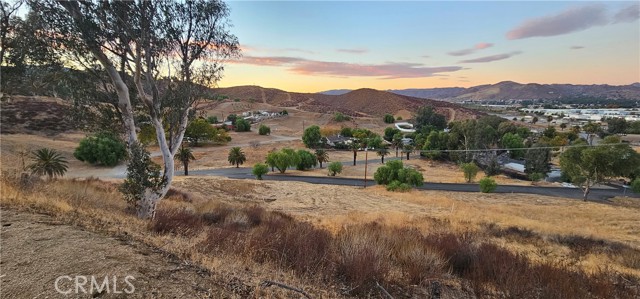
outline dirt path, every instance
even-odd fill
[[[3,208],[1,221],[0,298],[89,298],[93,297],[108,298],[240,298],[248,295],[246,286],[239,282],[234,285],[232,280],[222,285],[217,283],[209,272],[183,263],[179,260],[160,251],[126,238],[114,238],[86,231],[80,228],[62,224],[48,216],[23,213]],[[75,287],[69,279],[85,276],[88,280],[84,292],[75,293]],[[101,286],[107,275],[110,286],[99,293],[97,285],[90,289],[92,275]],[[71,291],[66,297],[56,291],[55,284],[57,277],[68,275],[58,280],[58,289],[64,292]],[[125,283],[126,276],[132,276],[127,280],[131,285]],[[114,291],[123,292],[117,295]],[[124,291],[134,291],[129,294]]]

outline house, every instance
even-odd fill
[[[342,145],[344,146],[349,144],[352,142],[352,138],[339,135],[335,135],[333,136],[323,137],[323,142],[332,147],[334,147]]]

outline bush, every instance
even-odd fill
[[[251,124],[247,120],[240,118],[235,121],[235,128],[236,132],[247,132],[251,130]]]
[[[631,184],[631,188],[633,192],[638,193],[640,193],[640,178],[636,178]]]
[[[259,126],[259,135],[270,135],[271,130],[269,129],[271,128],[263,124]]]
[[[339,112],[335,113],[333,119],[335,120],[333,121],[340,122],[347,121],[351,119],[350,117]]]
[[[126,147],[124,143],[112,133],[100,133],[82,139],[79,145],[74,152],[74,157],[81,161],[96,165],[114,166],[124,159],[126,156]]]
[[[285,173],[288,167],[297,166],[300,162],[300,158],[298,154],[293,149],[285,148],[278,151],[274,151],[269,153],[266,158],[266,162],[270,167],[274,167],[278,169],[280,173]]]
[[[483,193],[490,193],[494,192],[497,187],[495,180],[489,177],[485,177],[479,181],[480,191]]]
[[[407,192],[407,191],[411,190],[411,186],[410,185],[406,183],[402,183],[399,181],[397,180],[395,180],[393,181],[387,185],[386,189],[389,191]]]
[[[297,154],[299,158],[299,162],[296,166],[297,171],[298,170],[307,170],[312,168],[316,166],[317,164],[317,160],[316,156],[312,153],[308,151],[304,150],[299,150],[298,149]]]
[[[542,180],[545,176],[544,174],[536,172],[537,173],[532,173],[528,175],[528,178],[532,181],[536,182]]]
[[[218,119],[217,116],[211,116],[207,117],[207,122],[210,124],[214,124],[218,123]]]
[[[259,163],[255,164],[252,170],[253,175],[255,175],[258,180],[262,180],[262,176],[268,173],[269,169],[268,165],[262,163]]]
[[[383,118],[383,120],[385,123],[389,123],[390,124],[395,122],[395,120],[393,116],[394,115],[389,114],[385,114]]]
[[[422,186],[424,179],[421,173],[414,169],[403,167],[402,161],[396,160],[388,161],[385,165],[378,168],[374,174],[374,180],[381,185],[388,185],[386,190],[393,191],[399,191],[404,192],[410,190],[412,186]]]
[[[340,174],[342,171],[343,167],[342,163],[338,162],[333,162],[328,165],[329,176],[336,176],[336,174]]]
[[[464,163],[460,165],[461,168],[464,174],[465,179],[467,183],[471,183],[475,178],[479,170],[478,166],[473,162],[469,162],[471,163]]]

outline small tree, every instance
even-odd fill
[[[413,145],[408,144],[403,146],[403,150],[402,150],[406,155],[406,160],[408,160],[410,159],[410,155],[414,148]]]
[[[322,168],[322,163],[327,162],[329,162],[329,158],[328,153],[326,150],[322,149],[317,149],[315,152],[315,154],[316,158],[320,165],[320,168]]]
[[[269,166],[265,164],[261,163],[256,163],[258,164],[255,164],[252,170],[253,175],[255,175],[258,180],[262,180],[262,176],[268,173],[269,169]]]
[[[547,116],[547,122],[550,122],[548,123],[552,122],[553,118],[553,116],[549,116],[551,115]]]
[[[405,191],[412,186],[422,186],[424,182],[424,179],[421,173],[414,169],[403,167],[402,161],[395,160],[393,161],[388,161],[385,165],[378,168],[374,174],[374,180],[381,185],[387,185],[387,190],[392,191]]]
[[[321,135],[319,126],[315,125],[313,125],[305,129],[303,134],[302,139],[303,142],[307,148],[316,148],[320,145],[322,136]]]
[[[208,116],[207,118],[207,122],[211,124],[214,124],[218,123],[218,120],[217,116]]]
[[[347,127],[343,127],[340,132],[340,135],[346,137],[353,137],[353,130],[351,128]]]
[[[562,131],[566,128],[567,128],[567,124],[566,123],[562,123],[558,126],[560,127]]]
[[[489,177],[482,178],[479,182],[480,191],[483,193],[490,193],[494,192],[497,187],[497,184],[494,179]]]
[[[126,147],[124,143],[112,133],[103,132],[82,139],[79,145],[74,152],[74,157],[81,161],[96,165],[114,166],[124,159],[126,155]]]
[[[240,118],[235,121],[235,131],[238,132],[247,132],[251,130],[251,125],[249,121],[245,119],[241,118]]]
[[[636,178],[631,184],[631,188],[633,192],[638,193],[640,194],[640,178]]]
[[[333,117],[334,121],[339,122],[347,121],[350,120],[350,117],[345,115],[344,114],[340,112],[336,112]]]
[[[182,146],[178,151],[175,156],[175,159],[183,163],[184,169],[184,175],[188,177],[188,168],[190,161],[195,160],[195,158],[191,149],[192,148]]]
[[[123,194],[126,201],[136,210],[138,217],[145,215],[149,208],[143,199],[150,193],[159,194],[167,183],[165,178],[162,174],[160,165],[151,161],[149,153],[142,144],[135,142],[129,146],[129,154],[127,168],[127,175],[123,183],[119,189]],[[154,215],[150,215],[152,219]]]
[[[352,140],[352,141],[348,146],[348,147],[353,153],[353,166],[357,165],[356,164],[357,154],[360,148],[360,142],[356,140]]]
[[[231,114],[227,116],[226,120],[231,122],[232,125],[235,125],[236,122],[238,118],[239,117],[235,114]]]
[[[297,154],[299,158],[298,164],[296,165],[296,169],[299,170],[307,170],[312,168],[316,166],[317,165],[317,161],[316,156],[312,153],[306,150],[299,150],[298,149]]]
[[[218,133],[217,129],[212,126],[208,121],[202,118],[198,118],[188,123],[184,136],[195,146],[198,146],[200,141],[207,140],[215,140]]]
[[[389,151],[387,147],[381,147],[376,150],[377,155],[381,157],[381,163],[384,164],[384,157],[389,154]]]
[[[394,115],[389,114],[385,114],[383,118],[383,120],[385,123],[389,123],[390,124],[395,122],[395,120],[393,116]]]
[[[392,140],[392,144],[395,148],[396,153],[396,157],[398,157],[398,153],[399,149],[403,144],[402,137],[403,139],[403,137],[402,133],[399,132],[394,135]]]
[[[258,131],[259,131],[259,135],[270,135],[271,130],[269,129],[271,128],[263,124],[261,124]]]
[[[524,157],[524,151],[521,149],[524,148],[524,140],[520,135],[512,133],[507,133],[502,136],[501,142],[503,147],[509,150],[510,157],[514,159],[518,159]]]
[[[336,176],[336,174],[340,174],[342,171],[343,167],[342,163],[338,162],[331,162],[328,166],[328,171],[330,176]]]
[[[538,173],[543,174],[546,178],[546,174],[551,170],[550,164],[551,157],[551,153],[550,149],[544,148],[540,145],[536,145],[533,147],[528,149],[525,153],[525,173],[530,174],[534,173]]]
[[[281,173],[285,173],[288,167],[297,166],[300,161],[300,158],[294,149],[285,148],[278,151],[273,151],[268,154],[266,158],[266,163],[271,167],[275,167]]]
[[[534,116],[532,119],[532,123],[534,124],[538,122],[538,120],[539,120],[537,116]]]
[[[246,156],[245,154],[240,147],[234,147],[230,149],[228,156],[228,162],[233,165],[236,165],[236,169],[237,168],[246,161]]]
[[[66,172],[68,168],[68,164],[67,160],[63,157],[56,151],[52,149],[46,148],[41,148],[32,153],[31,157],[32,163],[26,167],[31,171],[31,173],[38,176],[47,175],[49,180],[50,180],[58,176],[62,177]]]
[[[464,174],[465,179],[467,183],[471,183],[475,178],[479,170],[478,166],[473,162],[468,162],[470,163],[464,163],[460,165],[460,167]]]

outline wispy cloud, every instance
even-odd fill
[[[362,48],[355,48],[351,49],[345,48],[341,48],[343,49],[337,49],[336,51],[338,52],[356,54],[360,54],[368,52],[368,49]]]
[[[632,22],[637,20],[640,19],[640,4],[637,3],[622,9],[615,14],[613,22],[615,23]]]
[[[479,50],[488,48],[493,46],[493,44],[491,43],[482,42],[475,45],[475,46],[471,48],[454,51],[449,52],[448,54],[452,56],[463,56],[468,55],[474,53]]]
[[[560,35],[583,30],[596,26],[601,26],[608,23],[608,19],[606,15],[606,8],[602,5],[597,4],[578,7],[572,7],[556,15],[546,16],[528,20],[524,22],[520,25],[507,33],[506,37],[511,40],[535,37]]]
[[[288,67],[289,71],[297,74],[308,75],[319,75],[341,77],[379,77],[383,79],[416,78],[441,76],[445,73],[458,71],[464,69],[459,66],[429,67],[422,64],[414,63],[395,63],[373,64],[362,64],[309,60],[301,58],[277,56],[273,57],[266,57],[244,56],[242,59],[231,62],[233,63],[246,64],[262,66],[281,66]]]
[[[482,57],[473,59],[465,60],[460,61],[459,63],[484,63],[501,60],[507,59],[511,57],[523,53],[520,51],[515,51],[515,52],[500,54]]]
[[[583,49],[586,47],[582,46],[571,46],[570,49],[575,50]]]
[[[429,55],[423,55],[420,57],[425,58],[431,58],[431,56]]]

